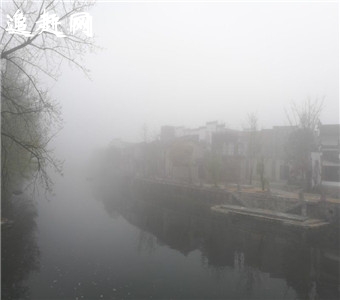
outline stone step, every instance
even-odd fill
[[[272,211],[263,209],[253,208],[248,208],[240,206],[230,205],[216,205],[211,208],[212,211],[217,213],[229,215],[230,214],[247,216],[262,220],[264,221],[267,220],[275,221],[284,225],[289,225],[307,228],[318,228],[324,226],[329,225],[329,223],[323,220],[315,219],[308,218],[307,216],[303,216],[285,213]]]

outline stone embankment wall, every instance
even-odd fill
[[[243,206],[250,208],[257,208],[270,210],[279,212],[288,213],[307,216],[311,218],[327,220],[329,222],[334,223],[338,223],[340,220],[340,203],[331,201],[320,201],[304,199],[303,200],[287,196],[276,195],[269,192],[251,192],[253,193],[245,192],[234,192],[233,195],[238,198],[243,204]]]
[[[287,213],[294,211],[299,212],[299,208],[301,204],[297,200],[293,198],[280,196],[278,195],[274,195],[269,192],[236,192],[232,195],[239,198],[245,207],[252,208],[257,208]]]
[[[335,202],[325,201],[313,201],[303,200],[291,197],[274,194],[270,192],[248,192],[240,191],[232,192],[224,189],[209,187],[190,185],[160,180],[152,180],[139,178],[134,180],[133,184],[137,191],[142,194],[148,196],[157,196],[161,198],[170,198],[181,199],[188,204],[196,204],[201,206],[210,207],[219,204],[226,204],[243,206],[249,208],[257,208],[280,212],[306,216],[313,218],[326,220],[332,223],[338,223],[340,216],[340,204]]]

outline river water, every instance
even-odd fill
[[[16,219],[21,221],[9,228],[2,228],[2,299],[26,298],[31,299],[339,299],[339,263],[336,249],[326,248],[310,242],[295,234],[277,234],[241,224],[230,226],[189,208],[184,209],[179,205],[162,205],[162,199],[146,199],[135,194],[128,198],[110,188],[110,193],[100,193],[94,186],[96,182],[88,180],[82,174],[70,173],[56,181],[54,195],[46,197],[43,193],[36,197],[36,213],[23,196],[17,196],[14,200],[18,207],[22,207],[22,214]]]

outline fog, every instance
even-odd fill
[[[198,2],[169,3],[138,2],[98,2],[90,12],[93,18],[93,31],[96,42],[102,49],[86,55],[84,60],[91,73],[91,82],[78,70],[70,69],[67,64],[62,66],[62,75],[54,86],[51,93],[61,104],[64,121],[64,127],[54,142],[56,150],[66,161],[89,155],[94,148],[105,146],[114,138],[135,142],[142,141],[142,126],[146,123],[150,137],[158,134],[162,125],[184,126],[192,128],[202,126],[209,121],[219,121],[234,129],[243,129],[248,112],[257,112],[260,128],[267,128],[279,125],[288,125],[284,110],[294,101],[298,103],[306,99],[325,98],[321,121],[325,124],[339,123],[339,44],[338,5],[334,3],[317,3],[217,2],[212,3]]]
[[[1,222],[2,244],[2,299],[340,299],[340,145],[339,98],[339,4],[335,2],[289,1],[99,1],[90,9],[96,52],[79,53],[86,68],[90,70],[90,79],[72,63],[72,55],[77,53],[79,40],[87,42],[86,37],[57,37],[51,27],[34,34],[35,23],[26,33],[35,37],[12,38],[9,24],[4,35],[8,42],[0,54],[5,66],[2,70],[2,208]],[[67,59],[60,64],[60,77],[55,82],[48,77],[58,65],[56,60],[51,65],[48,56],[54,49]],[[51,1],[50,5],[67,17],[75,11],[72,2]],[[31,9],[25,12],[33,21],[38,10]],[[42,6],[38,18],[45,17],[44,2],[33,2]],[[60,104],[61,128],[56,120],[59,114],[54,103]],[[6,4],[15,12],[15,1]],[[36,88],[34,72],[40,73]],[[24,59],[15,56],[24,52]],[[60,27],[68,28],[64,20]],[[27,76],[25,68],[33,72]]]

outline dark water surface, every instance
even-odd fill
[[[22,226],[21,230],[26,230],[27,241],[16,234],[20,241],[16,243],[7,242],[14,236],[13,227],[11,232],[2,230],[2,243],[6,237],[5,255],[6,265],[2,264],[2,292],[7,298],[58,299],[209,299],[335,299],[339,297],[338,273],[339,263],[336,251],[306,241],[298,234],[274,234],[260,228],[245,227],[242,223],[231,226],[226,223],[215,220],[205,213],[184,209],[179,205],[162,205],[162,199],[143,199],[136,194],[131,198],[118,193],[101,193],[93,187],[94,183],[76,174],[68,174],[56,183],[54,196],[48,202],[43,195],[37,201],[36,226]]]

